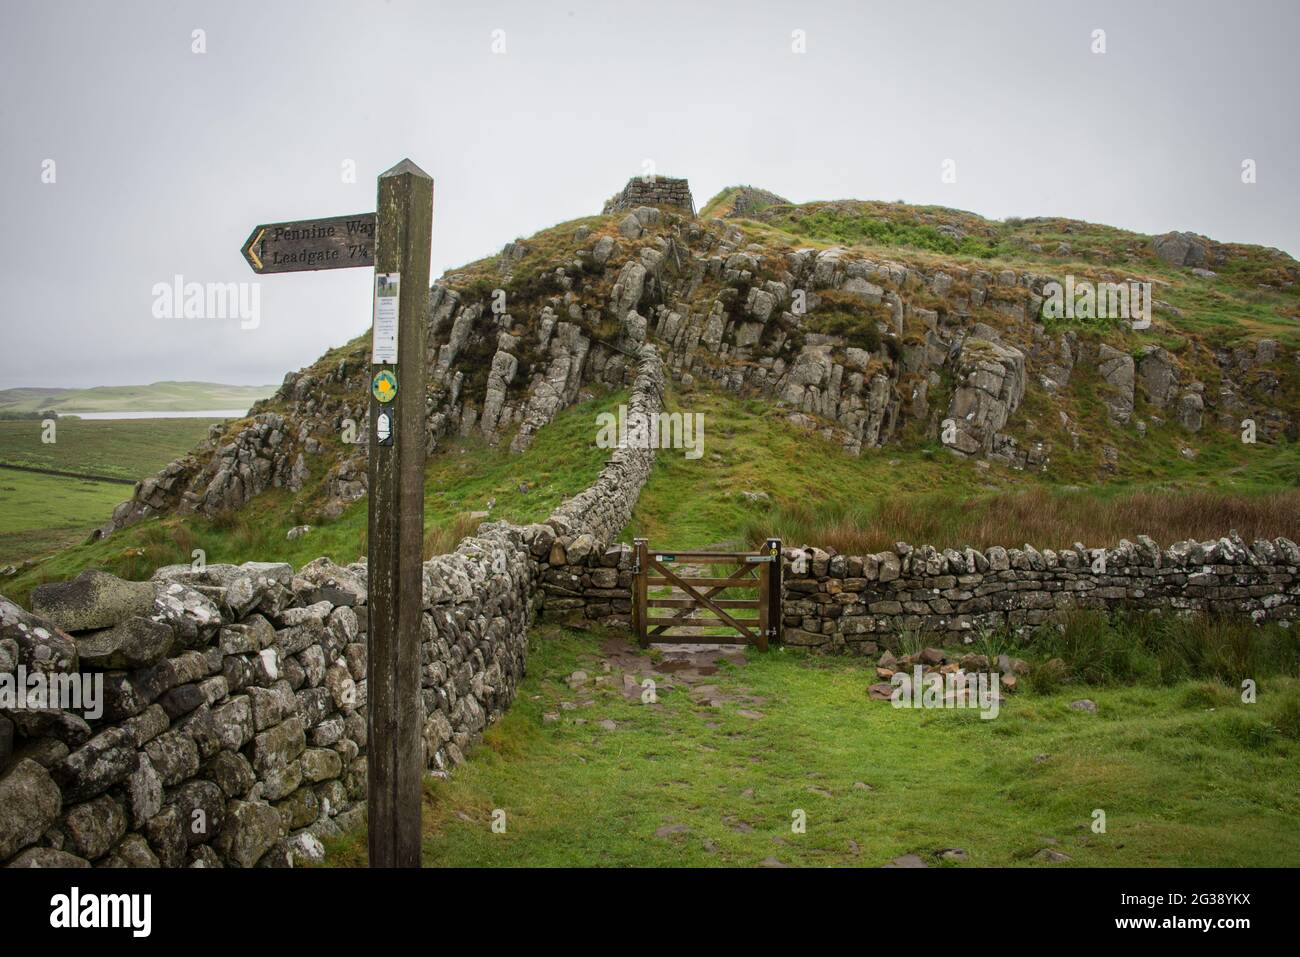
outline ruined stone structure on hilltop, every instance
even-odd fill
[[[607,202],[602,211],[602,215],[633,209],[643,206],[669,206],[686,210],[693,216],[696,211],[689,185],[685,178],[653,177],[632,177],[622,191]]]

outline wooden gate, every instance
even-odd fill
[[[641,647],[653,642],[711,644],[747,643],[767,651],[769,639],[779,639],[781,624],[781,541],[770,538],[759,552],[651,551],[646,539],[635,539],[634,624]]]

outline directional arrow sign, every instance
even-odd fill
[[[264,274],[356,267],[373,267],[376,217],[374,212],[312,220],[266,224],[255,227],[240,251],[255,273]]]

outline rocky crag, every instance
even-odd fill
[[[1300,397],[1300,351],[1273,335],[1234,334],[1227,339],[1199,335],[1173,297],[1189,281],[1197,295],[1224,276],[1296,312],[1295,261],[1257,248],[1224,246],[1185,233],[1113,244],[1106,256],[1077,238],[1078,263],[1035,242],[1003,244],[1044,260],[1027,266],[898,246],[880,249],[804,239],[798,231],[837,224],[846,204],[792,206],[749,188],[729,192],[699,219],[677,201],[622,208],[508,244],[500,255],[449,273],[430,291],[427,444],[432,452],[448,434],[477,434],[521,451],[556,414],[590,388],[626,386],[639,349],[655,348],[679,388],[704,385],[767,398],[786,410],[790,419],[855,453],[897,442],[937,441],[955,455],[979,457],[1015,468],[1049,471],[1058,451],[1090,457],[1099,478],[1115,467],[1120,440],[1172,428],[1186,456],[1196,455],[1198,434],[1238,431],[1248,419],[1258,442],[1296,439]],[[366,342],[362,337],[285,380],[276,395],[183,459],[140,484],[103,529],[105,534],[163,512],[215,515],[239,507],[269,487],[291,488],[328,520],[366,493]],[[1147,334],[1104,323],[1063,325],[1043,319],[1046,286],[1069,273],[1089,282],[1153,281],[1154,327]],[[992,242],[965,218],[952,226],[928,211],[917,235],[945,243]],[[714,207],[732,217],[739,205],[757,219],[712,218]],[[621,196],[631,202],[640,188],[634,178]]]

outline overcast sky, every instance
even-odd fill
[[[253,224],[373,210],[376,175],[407,155],[436,178],[432,275],[492,253],[514,237],[593,212],[650,158],[662,174],[688,176],[698,205],[730,183],[761,185],[794,200],[868,198],[942,204],[992,216],[1063,215],[1150,232],[1187,228],[1221,240],[1261,243],[1300,255],[1298,119],[1300,4],[1289,2],[1077,2],[962,0],[947,2],[672,2],[442,2],[342,0],[223,2],[2,0],[0,11],[0,288],[3,295],[0,386],[129,384],[180,378],[251,384],[274,382],[369,327],[371,274],[362,268],[255,278],[238,252]],[[237,320],[154,318],[152,286],[179,276],[198,282],[261,281],[261,325],[245,331]],[[1258,183],[1241,183],[1242,159],[1257,161]],[[957,183],[941,182],[941,163],[956,161]],[[344,160],[356,161],[356,184],[341,182]],[[1096,29],[1105,29],[1106,53],[1091,53]],[[806,53],[791,52],[794,30],[805,31]],[[207,52],[191,51],[201,28]],[[56,182],[41,182],[51,158]]]

